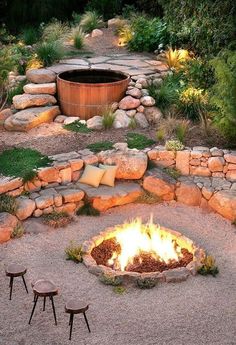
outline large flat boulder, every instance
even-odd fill
[[[161,170],[159,169],[153,169],[146,172],[143,182],[143,188],[149,192],[154,194],[158,196],[162,200],[166,201],[170,201],[174,199],[175,197],[175,187],[176,181],[171,177]]]
[[[0,244],[10,240],[14,227],[17,225],[18,221],[18,220],[15,216],[10,214],[6,212],[2,212],[1,214],[0,212]]]
[[[5,129],[9,130],[10,131],[27,131],[33,128],[38,126],[43,123],[49,123],[53,121],[56,116],[60,114],[60,110],[58,106],[48,106],[44,107],[40,107],[27,109],[20,111],[6,119],[5,123],[4,124]]]
[[[32,107],[38,106],[42,106],[53,105],[57,103],[57,101],[55,97],[51,95],[43,94],[34,95],[28,94],[24,94],[20,95],[17,95],[13,97],[13,104],[16,110],[21,110]]]
[[[26,72],[26,76],[29,81],[33,83],[37,83],[38,84],[55,82],[56,78],[56,74],[52,71],[47,69],[42,68],[40,69],[31,69]]]
[[[130,150],[125,152],[119,151],[103,151],[98,154],[98,159],[101,163],[109,165],[116,165],[117,167],[116,178],[119,179],[134,179],[134,180],[142,178],[147,168],[147,156],[145,153],[133,150]]]
[[[50,83],[36,84],[30,83],[32,84],[26,84],[23,88],[24,92],[28,94],[47,94],[54,95],[56,92],[56,83]]]
[[[0,176],[0,194],[1,194],[20,188],[23,184],[23,182],[21,178],[14,178],[10,177]]]
[[[18,219],[23,220],[24,220],[30,217],[35,209],[35,202],[32,200],[26,197],[21,197],[17,198],[17,208],[16,215]]]
[[[232,190],[223,190],[214,194],[211,198],[208,203],[211,208],[215,211],[220,214],[224,217],[232,221],[236,220],[236,191]]]
[[[101,185],[97,188],[92,187],[81,183],[76,183],[79,189],[83,190],[87,197],[92,203],[93,207],[101,211],[105,211],[110,208],[134,202],[141,194],[142,190],[139,184],[131,182],[117,182],[114,187],[103,186]]]
[[[180,182],[180,186],[177,187],[176,191],[176,195],[177,201],[178,201],[184,204],[192,206],[199,206],[201,202],[202,195],[200,190],[197,185],[193,183],[190,181]]]

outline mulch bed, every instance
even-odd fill
[[[193,255],[187,249],[183,248],[181,250],[183,257],[178,261],[173,260],[167,264],[154,258],[148,253],[142,253],[141,255],[134,257],[133,264],[126,267],[126,271],[142,273],[147,272],[162,272],[166,270],[182,267],[186,267],[193,259]],[[95,260],[98,265],[102,265],[107,266],[113,268],[107,264],[108,260],[111,259],[113,252],[120,253],[121,248],[119,244],[117,243],[115,238],[111,238],[113,239],[105,240],[99,245],[92,250],[91,255]]]

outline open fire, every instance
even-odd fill
[[[140,218],[138,218],[129,223],[126,223],[122,225],[115,226],[112,233],[99,244],[92,249],[91,255],[95,260],[97,264],[107,266],[117,271],[150,272],[159,271],[161,272],[173,268],[183,267],[193,260],[193,247],[189,243],[185,246],[183,241],[178,240],[178,237],[175,232],[169,232],[162,228],[158,225],[154,224],[151,217],[149,222],[147,224],[143,224]]]

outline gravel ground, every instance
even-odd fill
[[[0,345],[62,345],[66,344],[87,345],[157,345],[180,345],[184,344],[195,345],[234,345],[236,337],[235,321],[236,315],[236,252],[235,227],[218,215],[204,213],[201,209],[175,204],[173,205],[130,205],[116,208],[105,213],[98,218],[80,217],[65,229],[50,230],[42,224],[40,220],[28,220],[25,224],[28,233],[23,238],[14,240],[0,247],[0,320]],[[111,287],[102,285],[95,276],[89,273],[84,265],[65,260],[64,249],[71,239],[80,243],[107,227],[123,222],[131,217],[142,216],[145,221],[152,212],[156,222],[182,232],[216,257],[220,273],[216,278],[199,276],[189,277],[186,282],[169,284],[160,284],[152,290],[141,290],[129,286],[126,293],[122,295],[115,294]],[[60,287],[60,294],[55,300],[58,322],[57,328],[53,322],[53,316],[50,306],[42,314],[42,300],[38,305],[31,326],[27,324],[32,306],[32,292],[28,296],[23,289],[22,282],[16,279],[13,294],[13,301],[8,301],[8,280],[4,274],[4,266],[13,261],[20,262],[28,266],[27,280],[28,284],[38,278],[46,277],[51,279]],[[75,318],[73,338],[69,343],[68,315],[64,313],[64,304],[67,298],[76,297],[89,301],[90,307],[88,313],[92,334],[88,333],[84,320],[79,315]]]

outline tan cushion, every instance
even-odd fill
[[[104,169],[101,169],[95,166],[90,165],[86,165],[86,166],[82,175],[78,182],[90,185],[94,187],[98,187],[103,176],[105,172]]]
[[[114,187],[115,178],[117,169],[117,166],[112,166],[99,164],[99,168],[100,168],[106,171],[105,172],[100,182],[100,184],[107,185],[113,187]]]

